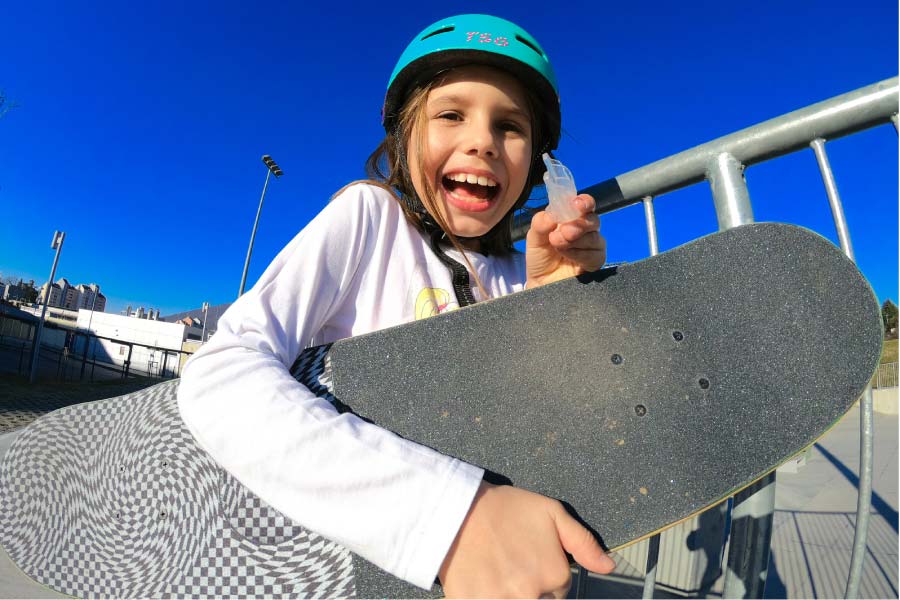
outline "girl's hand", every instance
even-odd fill
[[[605,574],[612,571],[616,564],[603,551],[594,536],[566,512],[559,502],[512,486],[498,486],[482,482],[467,516],[438,573],[446,595],[450,598],[565,598],[570,588],[571,572],[565,552],[570,553],[578,563],[593,572]]]
[[[581,217],[565,223],[557,224],[553,217],[544,210],[534,215],[526,240],[527,288],[535,287],[587,272],[596,271],[606,262],[606,242],[599,232],[599,217],[593,213],[595,205],[594,200],[589,194],[577,195],[574,201],[581,212]]]

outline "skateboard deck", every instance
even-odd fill
[[[321,396],[398,434],[485,468],[491,478],[562,500],[611,550],[632,543],[693,515],[744,488],[814,442],[845,414],[868,384],[881,354],[882,328],[879,305],[863,275],[832,243],[812,232],[789,224],[757,223],[710,235],[651,258],[478,304],[421,321],[305,350],[291,369],[295,377]],[[406,584],[279,514],[232,478],[196,445],[177,414],[174,381],[123,397],[65,408],[40,418],[22,431],[0,464],[0,544],[26,576],[61,592],[78,596],[313,596],[410,597],[436,594]]]

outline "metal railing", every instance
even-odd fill
[[[898,129],[898,78],[894,77],[798,110],[692,148],[581,190],[594,196],[598,214],[605,214],[642,201],[644,207],[651,256],[658,253],[653,201],[659,196],[706,180],[710,184],[720,231],[753,221],[753,212],[744,175],[745,167],[808,148],[815,153],[831,208],[841,248],[849,258],[855,259],[841,202],[825,149],[825,142],[892,122]],[[774,472],[734,498],[724,593],[724,597],[760,598],[764,594],[772,531],[775,496],[775,477]],[[858,598],[868,527],[872,488],[873,409],[871,387],[867,387],[860,401],[860,462],[856,527],[850,570],[845,591],[846,598]],[[644,587],[644,598],[653,597],[659,542],[655,539],[650,545]],[[530,225],[532,211],[526,209],[513,220],[513,240],[523,240]]]
[[[896,362],[880,364],[873,379],[873,388],[879,388],[898,387],[898,363]]]
[[[40,345],[41,378],[63,381],[79,381],[101,379],[126,379],[131,376],[165,379],[179,377],[185,356],[190,356],[191,351],[168,348],[99,335],[87,330],[78,330],[48,322],[44,340]],[[0,315],[0,373],[28,374],[27,364],[23,365],[24,356],[32,357],[34,353],[35,323],[12,315]],[[127,354],[118,360],[111,351],[113,345],[127,350]],[[48,332],[58,332],[61,336],[55,346],[46,339]],[[139,348],[139,354],[136,358],[132,352]]]

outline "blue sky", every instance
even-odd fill
[[[382,137],[379,113],[386,82],[399,54],[417,31],[441,17],[468,12],[489,12],[518,22],[540,40],[555,66],[560,86],[565,134],[558,153],[583,188],[711,139],[898,74],[897,3],[891,0],[796,2],[519,2],[270,2],[55,2],[5,3],[0,20],[0,89],[18,105],[0,119],[0,275],[46,281],[52,262],[51,237],[56,228],[68,233],[56,275],[75,283],[97,282],[109,299],[107,311],[119,312],[127,305],[159,308],[164,315],[235,299],[265,174],[260,155],[271,154],[285,172],[267,191],[248,278],[252,285],[279,250],[323,207],[334,190],[363,175],[363,162]],[[888,125],[827,144],[850,227],[857,260],[881,300],[898,298],[898,136]],[[810,227],[836,241],[831,215],[812,150],[747,169],[756,220],[788,221]],[[655,203],[662,251],[717,229],[707,184],[660,197]],[[634,261],[648,254],[642,207],[633,206],[601,219],[611,261]]]

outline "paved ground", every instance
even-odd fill
[[[854,407],[837,426],[815,444],[807,456],[807,462],[794,473],[784,469],[777,474],[776,509],[766,592],[766,598],[843,598],[850,565],[856,515],[859,456],[859,409]],[[860,590],[860,598],[898,598],[898,416],[874,413],[873,491],[867,550]],[[630,564],[619,555],[615,576],[606,578],[590,576],[587,597],[604,598],[641,598],[643,582],[643,565]],[[696,596],[700,578],[699,573],[692,586],[667,585],[663,576],[672,563],[681,566],[681,584],[686,569],[692,568],[702,573],[706,559],[676,547],[675,552],[661,553],[659,557],[657,598]],[[721,597],[723,585],[721,570],[716,568],[718,576],[702,594],[708,597]]]
[[[140,378],[120,379],[90,383],[37,382],[29,385],[27,377],[14,375],[0,374],[0,434],[26,425],[42,414],[70,405],[95,400],[114,397],[136,391],[160,382],[156,379]]]
[[[776,510],[766,598],[843,598],[849,566],[856,512],[859,448],[859,412],[855,407],[837,426],[817,443],[809,453],[807,463],[795,473],[780,471],[776,491]],[[875,413],[875,440],[873,497],[866,559],[860,594],[864,598],[898,598],[898,421],[897,416]],[[151,380],[78,384],[41,383],[30,387],[22,377],[0,376],[0,427],[5,414],[9,425],[6,434],[0,428],[0,457],[12,439],[9,429],[20,426],[43,412],[70,404],[116,396],[140,389],[156,382]],[[642,589],[642,566],[631,565],[619,555],[619,567],[614,577],[600,578],[591,576],[588,581],[587,598],[640,598]],[[25,579],[0,548],[0,598],[48,598],[60,596]],[[660,574],[675,565],[687,564],[684,556],[692,553],[674,551],[660,554]],[[697,594],[667,585],[662,576],[655,598],[671,598]],[[703,593],[710,597],[721,597],[722,581],[720,576]]]

